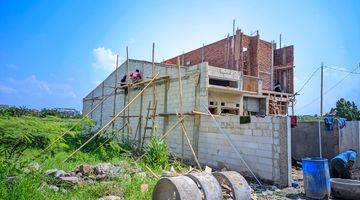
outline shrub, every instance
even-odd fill
[[[34,110],[29,109],[25,107],[18,107],[12,106],[10,107],[1,107],[0,110],[0,116],[18,117],[22,116],[27,115],[37,116],[37,112]]]
[[[167,145],[165,141],[155,137],[153,137],[147,147],[147,156],[145,161],[146,163],[147,164],[155,168],[163,168],[167,166],[169,162]]]
[[[13,118],[9,119],[5,118],[0,118],[0,152],[4,154],[8,158],[21,155],[23,151],[24,151],[28,148],[43,148],[50,143],[50,141],[47,127],[39,121],[31,117],[27,117],[27,119],[21,118]]]

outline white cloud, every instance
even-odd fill
[[[99,47],[95,49],[93,49],[93,51],[94,61],[92,65],[96,68],[99,69],[106,70],[104,71],[110,72],[114,71],[116,63],[116,55],[111,49],[107,49],[103,47]]]
[[[41,97],[50,96],[65,98],[76,98],[76,95],[71,86],[67,84],[59,83],[49,83],[45,81],[41,80],[39,80],[35,75],[31,75],[26,78],[21,80],[19,80],[12,78],[11,77],[7,79],[8,82],[11,87],[16,88],[17,93],[18,93],[25,96],[37,96]]]
[[[18,69],[18,66],[14,64],[6,64],[5,66],[10,69],[14,70]]]
[[[9,87],[5,85],[0,85],[0,95],[1,93],[6,94],[11,94],[16,93],[16,90],[13,88]]]
[[[23,81],[22,82],[27,85],[31,85],[39,90],[39,91],[44,92],[48,94],[52,94],[53,93],[48,84],[48,83],[45,82],[37,79],[35,75],[32,75],[30,76]]]

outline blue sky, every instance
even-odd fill
[[[125,46],[129,46],[130,58],[151,60],[151,50],[152,42],[156,42],[156,62],[162,60],[220,39],[232,31],[232,20],[236,19],[236,26],[249,34],[259,29],[261,39],[278,41],[279,33],[283,34],[283,44],[295,46],[295,86],[298,90],[313,71],[319,67],[322,61],[328,66],[346,70],[353,70],[360,62],[360,1],[216,1],[79,1],[0,1],[0,104],[20,105],[37,108],[48,107],[73,107],[81,110],[83,97],[108,75],[115,65],[115,55],[119,54],[122,63],[125,57]],[[336,87],[327,93],[324,98],[324,110],[328,111],[335,103],[338,98],[343,97],[360,104],[360,74],[352,74]],[[320,74],[319,71],[297,97],[296,114],[314,114],[319,112],[319,97]],[[325,69],[325,92],[348,73]]]

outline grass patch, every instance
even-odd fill
[[[110,130],[93,140],[85,148],[78,152],[67,162],[62,162],[68,155],[76,149],[92,135],[91,130],[93,123],[89,120],[85,120],[74,127],[74,125],[81,119],[67,118],[62,118],[51,116],[46,117],[24,116],[17,117],[7,116],[0,116],[0,149],[2,152],[0,156],[0,199],[97,199],[103,196],[110,195],[122,196],[126,199],[151,199],[151,193],[158,179],[151,176],[146,170],[145,165],[151,167],[153,171],[159,175],[164,171],[170,168],[166,143],[155,139],[151,140],[150,144],[147,149],[148,156],[138,162],[135,167],[134,160],[137,158],[132,156],[135,151],[133,141],[125,141],[121,144],[113,139],[114,131]],[[57,191],[51,186],[52,182],[45,174],[46,170],[51,169],[60,169],[66,171],[71,171],[81,164],[95,164],[107,162],[114,164],[124,162],[120,177],[99,182],[95,181],[85,181],[79,184],[72,186],[60,186]],[[73,128],[63,139],[58,141],[53,147],[46,151],[42,151],[60,135],[73,127]],[[40,170],[36,171],[31,166],[33,162],[38,162],[40,166]],[[174,162],[175,169],[181,169],[185,166],[179,162]],[[142,184],[148,184],[148,190],[144,192],[140,189]],[[131,171],[136,168],[146,173],[138,173]],[[88,133],[85,137],[84,132]],[[11,151],[8,149],[12,147]]]

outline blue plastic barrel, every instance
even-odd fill
[[[302,159],[302,165],[304,181],[304,187],[306,196],[310,198],[317,199],[321,199],[329,197],[330,193],[330,180],[328,160],[323,158],[306,158]]]

